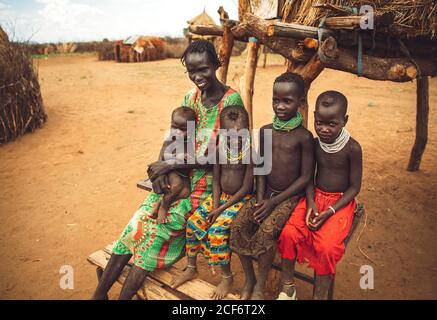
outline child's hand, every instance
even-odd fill
[[[332,210],[330,210],[328,209],[318,214],[316,217],[309,221],[309,223],[308,227],[313,231],[319,230],[322,225],[323,225],[325,221],[329,219],[333,214]]]
[[[208,214],[207,219],[207,224],[208,228],[213,224],[221,212],[220,210],[214,209]]]
[[[260,224],[268,217],[275,207],[274,202],[270,199],[265,199],[255,205],[255,209],[253,213],[255,221],[259,224]]]
[[[310,202],[307,202],[307,211],[305,221],[307,226],[310,228],[310,221],[311,221],[316,217],[319,215],[317,208],[314,202],[314,201]]]

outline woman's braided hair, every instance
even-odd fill
[[[187,55],[191,53],[201,53],[206,52],[210,60],[214,67],[219,68],[222,64],[218,56],[214,46],[210,41],[205,40],[201,39],[202,40],[198,40],[191,42],[184,52],[181,58],[181,62],[185,67],[185,63]]]

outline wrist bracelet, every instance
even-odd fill
[[[336,213],[335,209],[331,206],[329,206],[328,209],[330,209],[333,213],[334,215]]]

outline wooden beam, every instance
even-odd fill
[[[208,36],[223,36],[223,26],[203,25],[193,25],[189,26],[189,32],[197,35]],[[240,41],[242,42],[246,42],[248,41],[248,37],[244,34],[238,33],[238,28],[231,27],[231,30],[233,34],[234,40]]]
[[[317,39],[318,35],[318,28],[316,27],[306,26],[298,24],[292,23],[287,23],[276,21],[269,23],[265,22],[266,24],[265,28],[268,36],[271,37],[284,37],[297,39],[302,40],[306,38],[313,38]],[[323,28],[322,29],[324,36],[334,36],[336,32]],[[253,21],[254,15],[247,15],[246,20],[249,16],[249,21]]]
[[[369,79],[378,80],[388,80],[396,82],[405,82],[413,80],[418,73],[415,64],[406,58],[382,58],[363,54],[363,72],[362,76]],[[239,26],[246,28],[246,34],[256,37],[259,41],[267,46],[274,51],[289,59],[293,60],[292,50],[297,47],[298,40],[292,38],[274,37],[267,36],[267,28],[269,23],[251,14],[246,14],[244,24]],[[339,48],[339,54],[338,58],[326,63],[326,67],[333,69],[350,73],[357,74],[357,58],[358,54],[356,48]],[[427,76],[432,76],[436,74],[436,65],[431,59],[417,58],[415,60],[420,69],[422,75]]]
[[[250,123],[250,128],[253,128],[253,105],[254,83],[255,77],[258,59],[259,48],[260,46],[259,42],[255,40],[249,41],[247,47],[247,56],[244,75],[243,101],[243,102],[248,112]]]
[[[428,126],[429,104],[429,84],[428,77],[422,77],[417,79],[416,99],[417,101],[416,110],[416,135],[414,145],[412,149],[408,166],[407,171],[418,171],[420,167],[422,156],[425,150],[428,138]]]
[[[359,15],[354,15],[352,16],[328,17],[325,21],[325,27],[332,29],[346,29],[350,30],[359,29],[362,21],[367,16]],[[394,14],[389,12],[385,13],[381,13],[375,12],[373,15],[373,21],[374,27],[384,27],[393,24],[394,20]]]
[[[287,23],[275,21],[273,22],[268,22],[256,16],[265,23],[264,27],[268,36],[273,37],[279,37],[296,39],[301,40],[308,38],[318,39],[318,28],[292,23]],[[395,53],[401,50],[397,39],[390,36],[388,34],[378,33],[374,36],[372,32],[360,32],[362,43],[364,49],[379,50],[386,50]],[[413,56],[433,58],[437,53],[437,41],[426,39],[404,39],[404,44]],[[357,47],[357,38],[355,33],[350,30],[339,30],[329,29],[325,21],[325,27],[321,28],[324,37],[331,36],[335,37],[339,46],[348,47]],[[384,25],[378,28],[392,28],[392,25],[388,27]],[[348,18],[346,17],[334,17],[332,19]],[[330,21],[334,23],[335,20],[327,20]],[[251,18],[251,23],[254,21]]]

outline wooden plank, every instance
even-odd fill
[[[160,283],[155,280],[150,278],[146,278],[143,287],[138,291],[137,295],[140,299],[147,300],[180,300],[180,298],[165,289]],[[111,255],[103,250],[99,250],[91,254],[87,259],[90,263],[103,269],[105,269],[110,256]],[[126,266],[123,270],[120,276],[117,281],[121,284],[124,283],[130,270],[131,266]]]
[[[198,278],[197,278],[185,283],[174,290],[179,292],[195,300],[210,300],[210,293],[214,290],[215,286],[208,282]],[[160,269],[153,272],[150,276],[153,279],[169,287],[173,277],[176,277],[181,274],[182,271],[175,267],[171,266],[165,269]],[[107,254],[111,254],[113,245],[111,244],[105,247],[104,250]],[[237,296],[233,294],[229,294],[225,300],[238,300]]]
[[[152,185],[151,181],[147,178],[141,180],[137,183],[137,187],[144,190],[148,191],[152,191]]]

